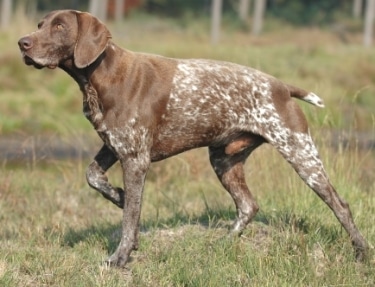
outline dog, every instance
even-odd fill
[[[358,260],[363,260],[367,252],[368,245],[354,223],[348,204],[341,199],[330,182],[309,132],[307,122],[300,108],[292,98],[296,98],[320,107],[324,106],[323,101],[315,94],[282,82],[275,78],[258,70],[232,63],[199,59],[174,59],[150,54],[138,53],[120,48],[111,39],[111,34],[104,24],[88,13],[71,10],[59,10],[48,13],[38,24],[38,30],[20,39],[18,43],[25,63],[39,69],[46,67],[52,69],[59,67],[70,75],[78,84],[83,95],[83,111],[104,143],[87,170],[86,176],[89,185],[123,210],[122,233],[121,240],[116,250],[107,260],[107,264],[123,267],[129,259],[131,252],[138,249],[139,223],[144,182],[151,162],[159,161],[193,148],[208,146],[210,162],[219,180],[234,200],[237,215],[230,233],[239,235],[256,214],[259,208],[245,182],[243,164],[251,152],[264,143],[272,144],[291,165],[306,184],[328,205],[350,237]],[[105,173],[117,160],[122,166],[124,188],[114,187],[108,181]]]

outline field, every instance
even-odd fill
[[[65,159],[32,157],[25,160],[1,160],[0,180],[0,286],[375,286],[375,263],[373,246],[375,242],[375,153],[370,147],[375,131],[375,55],[373,50],[362,48],[358,33],[349,33],[349,44],[344,43],[330,30],[284,27],[281,32],[277,28],[283,23],[270,23],[263,36],[253,38],[226,19],[220,46],[209,45],[209,23],[203,19],[171,20],[134,15],[122,23],[110,25],[114,40],[128,49],[185,58],[209,58],[235,62],[255,67],[290,83],[315,92],[324,99],[327,108],[319,109],[301,102],[326,169],[339,193],[350,205],[357,225],[371,246],[370,255],[365,263],[355,263],[350,241],[332,213],[318,197],[304,185],[288,164],[269,146],[262,146],[251,155],[246,166],[247,181],[261,209],[242,237],[236,239],[224,237],[235,215],[234,205],[210,168],[206,149],[198,149],[152,165],[144,192],[141,225],[140,249],[132,254],[132,259],[125,269],[109,269],[102,263],[116,248],[120,238],[122,212],[86,185],[85,170],[91,159],[85,155]],[[22,64],[16,43],[19,37],[34,30],[37,22],[19,14],[9,31],[0,31],[0,142],[10,138],[19,140],[29,147],[35,137],[41,137],[47,141],[52,138],[85,149],[93,156],[100,145],[95,133],[81,112],[81,96],[77,85],[61,71],[35,70]],[[107,173],[113,185],[122,185],[119,165]]]

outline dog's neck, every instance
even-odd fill
[[[85,89],[85,88],[90,82],[91,77],[94,72],[101,64],[106,57],[106,49],[93,63],[86,67],[81,69],[76,67],[74,63],[74,59],[73,57],[69,58],[60,64],[59,65],[60,68],[66,72],[76,81],[80,88],[83,93]]]
[[[98,85],[97,80],[94,74],[98,73],[102,74],[107,72],[101,70],[106,69],[106,59],[108,62],[108,53],[112,53],[107,48],[93,63],[88,66],[84,68],[80,69],[75,66],[73,57],[69,58],[59,65],[59,67],[71,76],[77,83],[83,95],[83,112],[86,117],[98,131],[102,123],[102,106],[100,96],[100,92],[96,88]]]
[[[112,60],[116,58],[114,54],[123,53],[125,51],[110,41],[107,45],[106,49],[101,53],[93,63],[84,68],[76,68],[74,61],[74,56],[71,57],[59,64],[59,69],[60,68],[66,72],[76,81],[80,88],[84,94],[88,84],[94,88],[98,86],[103,87],[104,83],[103,82],[103,75],[113,74],[113,71],[119,63],[114,62]],[[124,66],[121,67],[124,69]]]

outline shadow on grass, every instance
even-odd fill
[[[259,222],[271,227],[276,231],[288,231],[294,233],[310,234],[312,238],[312,236],[319,236],[323,241],[328,242],[337,242],[338,239],[342,237],[343,228],[339,228],[341,227],[338,221],[336,226],[328,225],[323,224],[320,220],[312,219],[311,217],[294,213],[286,210],[281,210],[281,211],[269,213],[259,212],[253,221],[254,222]]]
[[[198,216],[193,216],[180,212],[177,213],[172,217],[164,219],[154,219],[148,220],[142,223],[140,229],[141,233],[145,233],[151,230],[158,229],[165,229],[188,225],[200,225],[207,228],[218,226],[220,222],[232,220],[235,218],[235,211],[228,209],[219,209],[215,210],[209,209]],[[121,236],[121,222],[116,224],[110,223],[101,223],[96,225],[92,225],[86,228],[77,230],[73,229],[70,229],[65,233],[62,245],[73,247],[82,242],[89,242],[93,240],[106,242],[105,243],[109,253],[113,252],[117,246]]]
[[[297,233],[310,234],[314,236],[318,235],[324,242],[336,242],[342,236],[340,228],[334,228],[323,225],[318,221],[312,221],[307,217],[295,214],[284,210],[284,211],[268,213],[259,212],[252,222],[267,225],[276,231],[274,232],[287,231]],[[157,230],[177,228],[188,225],[199,225],[205,228],[228,228],[229,231],[230,226],[236,216],[235,210],[226,208],[227,209],[209,209],[197,216],[193,216],[183,213],[177,213],[172,217],[164,219],[151,219],[146,221],[141,224],[141,233],[145,233],[151,230]],[[71,229],[67,231],[64,237],[63,244],[72,247],[81,242],[101,241],[110,254],[117,248],[121,235],[121,222],[116,224],[108,223],[102,223],[97,225],[93,225],[87,228],[77,230]],[[252,229],[251,224],[249,224],[248,229]]]

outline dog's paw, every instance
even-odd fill
[[[121,268],[125,267],[125,266],[128,261],[128,256],[119,255],[118,252],[116,252],[110,256],[110,257],[105,260],[104,264],[109,267],[114,267]]]

